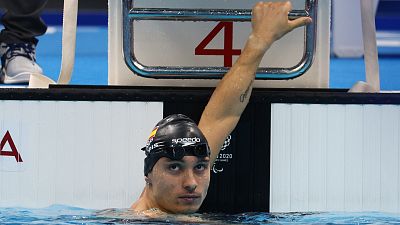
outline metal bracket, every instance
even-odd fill
[[[125,61],[129,68],[135,73],[141,76],[149,78],[176,79],[219,79],[230,69],[226,67],[188,67],[166,66],[147,66],[140,63],[134,55],[132,46],[133,40],[133,21],[144,20],[184,21],[220,21],[251,22],[252,11],[243,9],[180,9],[158,8],[133,8],[134,0],[123,0],[123,49]],[[293,10],[288,14],[289,19],[294,19],[305,16],[310,16],[314,22],[306,26],[304,39],[305,45],[302,59],[295,66],[287,68],[260,68],[257,70],[256,79],[292,79],[302,75],[311,67],[314,58],[316,42],[316,35],[318,0],[305,0],[305,10]]]

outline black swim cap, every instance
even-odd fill
[[[175,114],[167,117],[158,122],[149,136],[146,146],[142,150],[146,152],[146,157],[144,161],[144,173],[146,177],[151,171],[158,160],[162,157],[166,157],[177,160],[181,159],[186,155],[191,155],[201,157],[205,157],[210,156],[210,151],[207,140],[195,122],[186,116],[181,114]]]

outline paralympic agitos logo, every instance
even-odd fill
[[[229,135],[224,142],[223,146],[221,148],[216,160],[213,165],[212,170],[215,173],[220,173],[224,171],[224,165],[229,164],[229,162],[232,158],[233,160],[233,154],[229,151],[227,151],[228,147],[231,145],[231,141],[232,137],[233,136]]]

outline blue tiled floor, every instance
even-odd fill
[[[74,84],[102,85],[107,85],[107,28],[102,26],[98,27],[79,27],[78,29],[76,43],[76,53],[74,69],[71,83]],[[39,38],[39,44],[37,48],[37,60],[44,70],[44,74],[55,80],[57,79],[60,70],[62,41],[61,28],[59,27],[50,27],[47,34]]]
[[[345,59],[331,58],[330,75],[330,87],[335,88],[349,88],[356,82],[360,80],[365,80],[365,68],[363,59]],[[381,87],[384,90],[400,90],[400,56],[398,57],[380,57],[379,61],[380,65]]]

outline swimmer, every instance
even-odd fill
[[[240,56],[233,66],[218,84],[203,112],[198,127],[193,120],[181,114],[169,116],[157,123],[150,136],[146,145],[143,149],[146,155],[144,168],[144,172],[146,184],[140,198],[130,207],[134,211],[150,215],[154,212],[158,213],[188,214],[197,212],[206,196],[210,180],[210,167],[214,162],[225,139],[233,130],[237,124],[249,100],[256,71],[265,53],[275,41],[294,29],[312,23],[311,18],[305,17],[290,21],[288,15],[292,8],[291,2],[259,2],[254,7],[252,13],[252,31]]]

